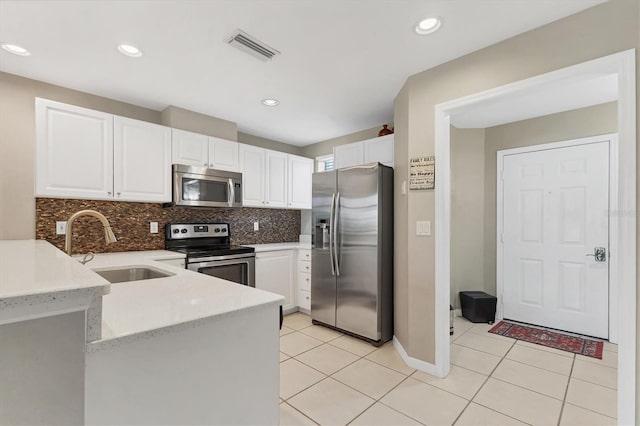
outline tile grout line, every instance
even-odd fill
[[[561,408],[560,413],[557,424],[559,426],[563,416],[569,387],[571,382],[572,375],[576,359],[576,358],[575,354],[574,354],[571,366],[570,372],[565,389],[564,395]]]
[[[457,422],[473,401],[473,400],[486,384],[492,376],[495,371],[505,358],[508,353],[515,345],[515,340],[509,348],[496,365],[492,370],[489,375],[487,375],[485,379],[481,385],[471,398],[467,402],[464,408],[458,415],[454,420],[453,425]],[[484,408],[489,408],[488,406]],[[504,415],[504,413],[499,413]],[[480,405],[482,404],[477,404]]]
[[[306,418],[313,422],[316,425],[320,425],[320,424],[300,410],[298,409],[294,406],[290,404],[283,400],[284,401],[280,404],[285,404],[302,415]]]
[[[355,391],[369,399],[373,400],[372,404],[366,407],[363,411],[358,413],[354,418],[350,420],[348,424],[352,422],[377,403],[379,403],[423,425],[423,423],[412,417],[393,408],[381,402],[381,399],[391,392],[415,373],[416,369],[411,374],[406,374],[374,361],[367,358],[367,356],[381,348],[382,346],[364,355],[359,355],[342,348],[332,345],[334,347],[359,357],[357,359],[334,372],[328,375],[301,360],[297,359],[296,357],[321,346],[320,345],[315,347],[289,358],[289,359],[293,359],[324,375],[325,377],[306,388],[300,391],[286,399],[283,399],[283,402],[300,412],[315,423],[315,420],[296,408],[296,407],[288,403],[289,399],[290,399],[323,381],[329,378]],[[405,376],[402,380],[379,398],[377,399],[372,397],[333,377],[336,373],[363,359],[369,361],[389,370]],[[328,342],[323,342],[323,344],[330,344],[329,340]],[[331,340],[333,340],[346,335],[343,335]],[[299,330],[293,330],[295,331],[302,332]]]

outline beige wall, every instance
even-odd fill
[[[35,148],[35,98],[40,97],[119,115],[156,123],[160,123],[161,119],[160,113],[156,111],[93,95],[5,73],[0,73],[0,239],[29,239],[35,237],[35,207],[34,188],[35,172],[34,168]]]
[[[170,106],[161,112],[161,124],[166,126],[230,140],[237,141],[237,123],[188,110],[174,106]]]
[[[408,172],[408,162],[404,161],[397,163],[394,159],[394,297],[394,335],[404,346],[405,351],[409,351],[412,341],[409,337],[409,328],[411,324],[408,315],[409,311],[406,302],[408,298],[408,286],[397,283],[407,283],[409,278],[409,264],[406,256],[398,256],[399,248],[406,253],[406,244],[408,237],[408,226],[407,221],[402,219],[408,217],[408,195],[402,193],[402,183],[407,180]],[[408,120],[409,90],[405,85],[396,98],[394,104],[396,128],[394,138],[394,158],[407,159],[407,143],[395,144],[396,139],[407,140],[409,125]],[[428,329],[431,327],[423,327]]]
[[[238,132],[237,141],[243,143],[256,146],[267,149],[290,153],[291,154],[304,156],[303,152],[301,147],[294,146],[273,140],[264,138],[249,134]]]
[[[600,5],[488,47],[437,67],[409,77],[395,101],[395,161],[398,180],[407,179],[406,171],[409,158],[434,154],[434,106],[440,103],[600,57],[640,46],[638,1],[634,0],[618,0]],[[434,324],[435,320],[435,268],[434,237],[439,227],[435,220],[435,199],[433,191],[410,191],[407,197],[408,212],[403,205],[396,205],[396,229],[408,230],[396,236],[395,259],[408,259],[408,275],[405,279],[396,273],[396,310],[407,313],[397,317],[397,329],[408,330],[408,335],[397,337],[410,356],[431,363],[435,360]],[[432,237],[415,237],[413,230],[417,219],[432,221]]]
[[[302,147],[301,155],[312,158],[333,153],[333,147],[374,138],[378,136],[378,132],[382,129],[382,125],[335,138]]]
[[[485,177],[485,134],[484,129],[459,129],[452,126],[450,135],[451,149],[451,265],[450,291],[451,303],[455,308],[460,308],[458,291],[486,291],[484,281],[485,205],[484,189]]]
[[[485,132],[485,235],[485,257],[484,278],[486,291],[495,295],[496,287],[496,180],[497,176],[496,155],[497,151],[507,149],[541,144],[617,132],[617,102],[613,102],[605,104],[541,117],[489,128]]]

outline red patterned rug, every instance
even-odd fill
[[[511,338],[545,346],[593,358],[602,359],[603,342],[564,334],[544,329],[537,328],[501,321],[488,332]]]

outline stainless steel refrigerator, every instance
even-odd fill
[[[313,173],[311,315],[314,323],[333,327],[361,337],[375,344],[380,344],[391,339],[393,332],[393,169],[377,163],[326,172]]]

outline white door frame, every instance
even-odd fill
[[[617,134],[605,134],[595,136],[509,149],[497,151],[496,198],[496,291],[497,303],[496,320],[503,319],[503,293],[504,289],[503,266],[504,243],[501,237],[503,226],[503,191],[504,181],[500,178],[503,167],[504,156],[536,152],[554,149],[578,146],[607,141],[609,145],[609,238],[608,256],[609,268],[608,284],[609,288],[609,298],[608,315],[609,321],[608,328],[609,342],[618,343],[617,311],[618,303],[617,295],[618,281],[618,270],[619,266],[616,262],[617,256],[612,257],[610,253],[620,253],[621,249],[617,232],[619,215],[610,213],[616,211],[618,207],[618,184],[616,171],[618,164],[618,145]]]
[[[635,48],[604,57],[439,104],[435,106],[435,155],[437,159],[435,195],[435,221],[437,228],[435,235],[435,374],[442,377],[448,374],[450,367],[450,341],[448,328],[450,292],[450,212],[451,208],[450,177],[450,130],[451,116],[470,107],[476,107],[483,102],[516,95],[521,91],[552,82],[579,81],[596,75],[618,74],[618,141],[619,156],[616,166],[619,189],[617,208],[612,214],[618,215],[618,227],[616,231],[620,244],[620,252],[616,254],[618,275],[618,315],[625,320],[618,321],[618,410],[618,424],[635,424],[636,382],[636,246],[636,94]]]

